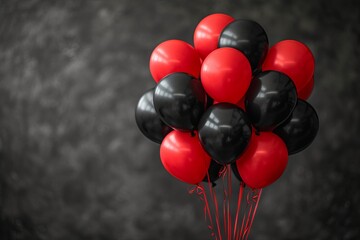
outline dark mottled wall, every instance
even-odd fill
[[[98,239],[110,240],[117,239],[209,239],[200,204],[195,197],[187,195],[187,186],[170,177],[160,163],[157,145],[144,138],[137,129],[134,119],[134,106],[142,93],[154,85],[148,69],[148,61],[153,48],[162,41],[175,38],[192,42],[192,33],[199,20],[210,13],[224,12],[239,18],[251,18],[264,26],[272,44],[283,39],[297,39],[308,44],[316,57],[315,90],[310,100],[318,112],[321,124],[319,134],[313,145],[303,152],[291,157],[287,170],[279,181],[265,189],[252,232],[252,239],[262,240],[283,239],[317,239],[321,240],[344,239],[360,239],[360,78],[359,69],[360,3],[356,1],[232,0],[111,0],[95,1],[0,0],[0,239],[53,239],[57,240]]]

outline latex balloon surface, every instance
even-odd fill
[[[154,105],[157,112],[166,124],[176,129],[186,131],[191,131],[195,130],[200,119],[206,107],[206,94],[202,86],[200,81],[185,73],[175,73],[168,75],[159,82],[155,89],[154,98]]]
[[[269,46],[268,39],[267,35],[265,31],[257,22],[249,20],[244,20],[240,19],[228,24],[221,34],[219,41],[219,47],[231,47],[236,49],[242,52],[248,59],[251,65],[252,70],[255,71],[258,69],[261,69],[261,65],[263,62],[268,51]]]
[[[285,40],[278,43],[271,47],[263,64],[262,69],[263,71],[270,70],[275,70],[283,73],[290,77],[294,83],[298,92],[301,92],[314,75],[315,62],[314,57],[310,49],[304,44],[300,42],[293,40]]]
[[[245,184],[253,188],[257,189],[265,187],[276,181],[283,173],[287,165],[288,159],[288,154],[285,143],[276,134],[269,132],[261,132],[259,136],[255,134],[251,141],[249,146],[241,157],[236,161],[237,167],[241,177]]]
[[[232,48],[222,48],[212,51],[204,61],[201,70],[201,81],[207,93],[215,100],[219,102],[227,102],[236,104],[245,94],[250,84],[252,75],[250,64],[244,54]]]
[[[215,13],[217,14],[212,14],[206,17],[200,21],[195,30],[194,35],[194,44],[195,48],[198,52],[202,59],[205,59],[207,55],[213,51],[218,48],[218,43],[220,35],[224,28],[230,23],[236,19],[228,15],[220,13]]]
[[[156,113],[153,102],[154,87],[143,94],[138,103],[136,108],[135,113],[136,122],[138,127],[145,136],[151,140],[157,143],[161,143],[163,139],[172,129],[168,126],[161,120],[159,115]]]
[[[301,91],[298,92],[298,98],[303,100],[307,100],[311,95],[312,92],[314,88],[314,77],[312,77],[312,78]]]
[[[246,95],[245,102],[246,112],[255,128],[261,131],[267,131],[271,130],[280,124],[288,118],[295,107],[297,100],[296,88],[290,78],[284,74],[274,71],[267,71],[259,74],[255,77],[253,79]]]
[[[201,62],[200,57],[194,48],[189,44],[183,41],[179,40],[168,40],[158,45],[153,51],[151,55],[149,65],[151,74],[153,78],[158,83],[161,79],[169,74],[177,72],[183,72],[191,75],[196,78],[199,78],[200,71],[201,67]]]
[[[288,150],[289,154],[294,154],[303,150],[310,145],[315,138],[317,134],[319,127],[319,120],[316,112],[314,108],[308,103],[302,100],[299,100],[292,114],[288,120],[273,131],[282,138],[286,145]]]
[[[212,106],[205,112],[199,123],[199,134],[200,140],[204,148],[214,160],[221,164],[228,164],[234,162],[244,150],[249,143],[252,131],[249,121],[244,111],[240,108],[233,104],[225,103],[220,103]]]
[[[166,170],[172,175],[178,179],[184,182],[191,184],[197,184],[203,180],[209,168],[210,164],[210,156],[205,152],[200,143],[196,133],[194,137],[189,133],[182,132],[178,131],[173,131],[167,135],[163,141],[160,148],[160,157],[163,165]]]

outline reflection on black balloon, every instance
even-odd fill
[[[199,123],[199,138],[204,148],[214,160],[221,164],[228,164],[235,161],[244,150],[250,141],[251,133],[251,125],[244,111],[240,108],[233,104],[227,103],[219,103],[210,107],[204,114]]]
[[[206,107],[206,94],[199,80],[185,73],[174,73],[165,77],[160,81],[155,89],[154,100],[154,106],[163,121],[168,125],[176,129],[186,131],[191,131],[195,130],[200,119]]]
[[[219,41],[219,47],[230,47],[235,48],[241,51],[248,59],[254,72],[261,68],[261,64],[263,63],[269,47],[268,40],[266,33],[262,27],[256,22],[249,20],[241,20],[241,19],[233,22],[228,25],[223,31],[220,36]]]
[[[282,138],[286,145],[288,150],[289,155],[294,154],[303,150],[310,145],[315,138],[317,134],[319,127],[319,120],[316,112],[314,108],[310,104],[305,101],[299,99],[295,108],[292,114],[287,121],[274,130],[274,134],[275,133]]]
[[[295,107],[297,100],[297,95],[296,88],[291,79],[286,75],[276,71],[267,71],[259,74],[253,79],[246,95],[245,102],[246,112],[255,128],[262,131],[268,131],[273,129],[287,119]]]

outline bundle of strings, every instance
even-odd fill
[[[262,191],[262,189],[255,189],[255,190],[247,188],[243,182],[233,184],[231,180],[231,168],[229,164],[219,173],[222,186],[214,186],[211,182],[209,176],[207,176],[208,182],[204,184],[201,183],[193,187],[189,191],[190,194],[196,194],[203,204],[203,208],[205,220],[211,233],[211,237],[216,240],[247,240],[256,214]]]

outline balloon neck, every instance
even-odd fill
[[[212,188],[214,188],[217,184],[215,182],[211,182],[212,184]]]
[[[195,137],[196,135],[194,130],[193,129],[190,133],[192,137]]]

